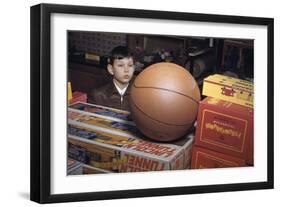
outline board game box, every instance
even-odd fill
[[[244,80],[226,76],[218,74],[214,74],[216,75],[211,75],[204,79],[203,85],[203,89],[202,93],[204,96],[208,96],[220,99],[238,104],[248,107],[253,107],[254,103],[254,86],[252,82]]]
[[[195,135],[191,134],[175,142],[167,144],[155,142],[144,137],[137,129],[133,122],[122,119],[116,119],[112,120],[110,115],[107,117],[103,115],[97,114],[82,110],[69,108],[68,115],[68,156],[83,163],[93,167],[102,169],[113,172],[127,172],[148,171],[171,170],[186,169],[190,167],[191,159],[191,149],[194,137]]]
[[[210,97],[208,97],[201,101],[200,103],[197,120],[197,124],[195,140],[195,145],[207,148],[213,150],[217,152],[224,153],[245,160],[249,165],[253,165],[253,146],[254,142],[253,137],[254,130],[253,129],[253,122],[254,112],[251,107],[247,107],[226,101]]]
[[[193,147],[191,168],[194,169],[214,168],[218,168],[235,167],[241,167],[246,166],[245,161],[241,159],[228,155],[204,148],[195,146]]]

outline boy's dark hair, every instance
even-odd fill
[[[118,59],[129,58],[133,58],[133,55],[131,54],[126,46],[118,46],[116,47],[111,51],[111,55],[109,59],[109,64],[113,65],[112,64],[114,63],[114,60]]]

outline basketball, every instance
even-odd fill
[[[185,68],[173,63],[168,63],[157,63],[148,67],[137,76],[132,85],[130,95],[130,106],[132,118],[140,131],[149,138],[157,141],[166,142],[178,139],[186,135],[196,119],[200,98],[200,92],[197,83],[190,73]]]

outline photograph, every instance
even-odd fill
[[[253,127],[254,113],[254,39],[230,39],[207,37],[197,37],[103,32],[87,31],[67,31],[68,75],[68,146],[67,163],[68,175],[153,171],[237,167],[254,167],[254,131]]]

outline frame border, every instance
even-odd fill
[[[31,133],[30,138],[31,145],[30,150],[30,200],[40,203],[67,202],[96,200],[160,196],[190,194],[249,190],[266,189],[270,189],[274,188],[274,103],[274,72],[273,68],[274,60],[274,18],[269,18],[238,16],[222,15],[195,13],[190,13],[163,11],[130,9],[103,7],[78,6],[70,5],[47,4],[40,4],[31,7],[30,14],[30,70],[30,83],[31,87],[30,108],[30,129]],[[50,17],[52,13],[61,13],[91,15],[121,17],[142,18],[204,22],[228,23],[237,24],[262,25],[267,26],[267,56],[268,60],[267,67],[268,78],[267,91],[268,95],[267,100],[267,123],[268,127],[267,136],[267,182],[261,182],[211,185],[179,187],[160,188],[146,189],[80,193],[60,194],[50,194],[50,171],[51,167],[50,158],[50,122],[51,118],[50,111],[51,96],[50,89]]]

